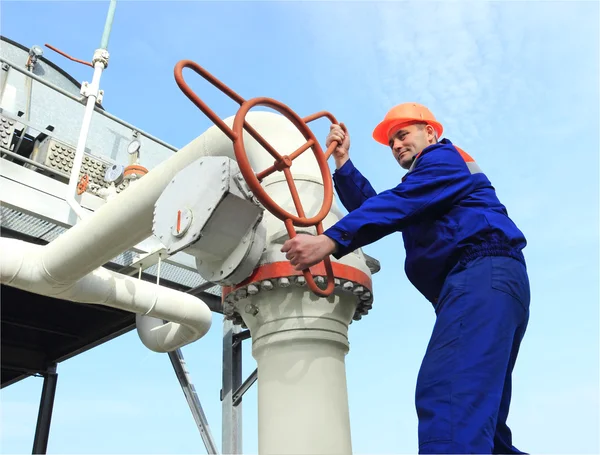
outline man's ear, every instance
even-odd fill
[[[425,127],[427,134],[429,140],[430,138],[433,142],[437,142],[437,139],[435,130],[432,125],[426,124]]]

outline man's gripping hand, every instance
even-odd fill
[[[344,124],[343,123],[339,125],[333,124],[330,127],[330,131],[326,139],[326,147],[328,148],[331,142],[335,141],[339,144],[333,152],[332,154],[336,164],[337,169],[341,168],[349,159],[350,137]]]
[[[293,238],[286,241],[280,251],[286,253],[286,257],[290,262],[294,266],[295,270],[302,271],[320,262],[329,255],[335,252],[337,245],[335,241],[324,235],[319,235],[315,236],[306,234],[299,234]]]

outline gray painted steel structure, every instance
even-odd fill
[[[56,170],[31,160],[24,147],[36,139],[51,137],[74,148],[77,142],[84,106],[79,83],[60,68],[43,57],[39,58],[30,72],[26,66],[29,51],[26,47],[2,37],[0,41],[0,112],[5,124],[13,123],[0,142],[1,227],[4,235],[11,235],[38,243],[49,243],[71,226],[73,217],[65,199],[67,185],[55,176]],[[105,161],[128,165],[127,147],[134,138],[141,142],[141,164],[150,170],[178,149],[112,115],[97,105],[94,111],[85,153]],[[250,337],[230,321],[223,321],[223,362],[221,399],[223,407],[222,420],[222,453],[242,454],[241,397],[256,380],[256,370],[246,381],[242,381],[242,341]],[[165,260],[160,269],[160,283],[203,297],[213,312],[221,313],[220,288],[202,279],[197,272],[194,259],[185,253],[179,253]],[[57,377],[56,364],[52,363],[42,370],[38,367],[23,367],[23,375],[2,383],[3,388],[28,375],[42,375],[44,380],[33,453],[46,453]],[[179,349],[169,356],[208,453],[219,453],[184,361]],[[157,267],[146,260],[140,262],[140,255],[150,254],[161,246],[155,239],[151,238],[113,259],[106,267],[131,275],[143,270],[142,279],[156,280]],[[134,326],[121,324],[115,331],[96,340],[88,340],[77,349],[57,360],[63,360],[131,330]],[[87,192],[82,195],[81,204],[86,211],[93,211],[103,204],[103,199]],[[21,145],[14,153],[20,137]]]

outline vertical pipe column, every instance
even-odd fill
[[[260,292],[251,298],[238,302],[238,309],[252,333],[253,355],[258,365],[259,455],[330,455],[351,454],[352,450],[345,364],[345,356],[349,350],[348,335],[348,326],[356,307],[356,299],[352,296],[333,296],[326,299],[317,297],[305,288],[280,288],[265,292]],[[255,314],[243,310],[249,300],[259,311]]]
[[[53,408],[57,382],[56,364],[52,364],[44,374],[44,380],[38,416],[33,447],[32,454],[46,454]]]

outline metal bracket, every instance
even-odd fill
[[[217,285],[216,283],[210,282],[205,282],[185,292],[195,296],[200,294],[209,289]]]
[[[135,259],[129,266],[139,270],[144,270],[151,267],[155,265],[159,262],[167,258],[168,254],[165,248],[161,246],[161,248],[140,256]]]
[[[92,96],[96,97],[95,103],[99,105],[103,102],[104,90],[102,90],[97,87],[92,86],[92,84],[84,80],[81,85],[80,94],[86,98]]]
[[[85,97],[93,96],[97,96],[96,92],[93,90],[93,86],[89,82],[85,81],[81,84],[80,94]]]
[[[258,377],[258,371],[259,370],[255,369],[239,388],[234,392],[233,397],[233,406],[236,406],[240,404],[242,400],[242,398],[245,393],[256,381]]]
[[[233,347],[235,347],[240,344],[243,340],[249,339],[251,336],[250,330],[246,330],[241,332],[233,334]]]
[[[381,266],[379,261],[373,257],[368,255],[363,251],[363,254],[365,258],[366,262],[367,265],[370,270],[371,274],[373,274],[377,273],[381,270]]]
[[[232,395],[232,404],[234,407],[240,404],[245,393],[256,381],[258,377],[258,371],[256,368],[250,375]],[[234,333],[232,337],[232,346],[234,349],[240,345],[244,340],[251,338],[251,334],[250,330],[245,330],[238,333]]]

